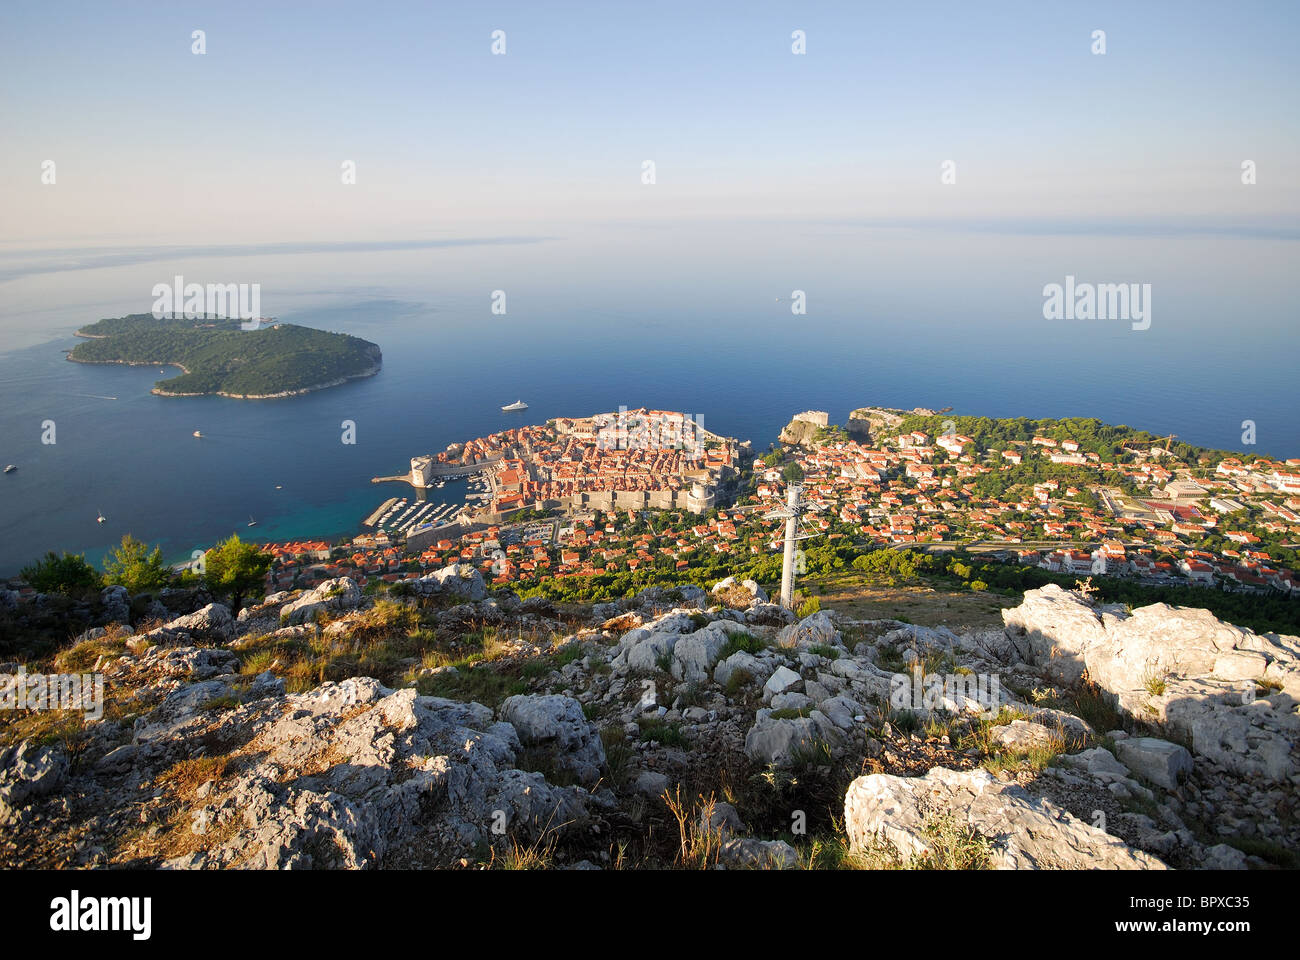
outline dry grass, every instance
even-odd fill
[[[180,761],[155,778],[155,784],[169,788],[171,802],[162,821],[135,831],[125,838],[113,853],[116,861],[170,859],[221,845],[236,834],[242,819],[234,815],[221,824],[212,823],[194,809],[199,788],[209,782],[221,780],[229,771],[231,758],[224,756],[190,758]]]
[[[712,594],[712,599],[728,607],[743,610],[748,607],[754,598],[750,591],[738,583],[730,587]]]
[[[155,782],[159,785],[170,786],[179,797],[190,798],[199,787],[208,782],[220,780],[228,770],[231,760],[229,756],[191,758],[177,762],[157,777]]]
[[[130,631],[118,624],[111,624],[105,636],[79,642],[57,653],[52,660],[56,672],[67,673],[88,673],[99,659],[118,657],[126,652],[125,642],[131,635]]]
[[[813,579],[822,591],[819,597],[823,609],[832,609],[852,619],[896,619],[922,626],[969,627],[973,629],[1002,628],[1001,610],[1018,605],[1020,598],[1004,597],[990,593],[957,592],[937,589],[920,584],[900,585],[877,584],[857,573],[841,573]]]
[[[710,869],[718,863],[723,837],[719,831],[701,829],[701,824],[711,824],[716,802],[712,794],[706,798],[701,796],[690,805],[682,798],[680,784],[673,794],[663,793],[663,799],[670,813],[678,825],[679,845],[675,865],[682,869]]]
[[[521,844],[516,840],[512,839],[506,851],[500,856],[494,847],[486,865],[489,869],[512,870],[540,870],[549,869],[553,867],[556,842],[554,834],[548,830],[541,837],[529,844]]]
[[[992,842],[952,812],[926,814],[920,831],[926,850],[906,857],[883,837],[874,837],[852,850],[842,834],[830,839],[817,839],[810,842],[803,859],[805,869],[868,870],[991,870]]]

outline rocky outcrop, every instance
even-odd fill
[[[669,668],[674,678],[694,682],[706,681],[718,661],[719,655],[727,645],[732,634],[741,633],[746,629],[742,624],[727,619],[711,622],[705,627],[677,639],[672,650],[673,658]]]
[[[469,564],[455,563],[417,579],[403,582],[419,595],[431,595],[438,594],[452,596],[464,601],[473,603],[487,598],[487,588],[478,569]]]
[[[6,749],[0,749],[0,826],[18,826],[18,811],[33,800],[53,793],[62,785],[69,769],[68,757],[60,748],[52,745],[43,746],[29,739]]]
[[[615,672],[624,673],[631,671],[651,672],[661,665],[667,666],[676,643],[683,634],[693,632],[696,625],[687,612],[674,612],[647,626],[637,627],[624,634],[618,642],[618,651],[611,663]]]
[[[724,599],[728,605],[740,609],[745,609],[760,603],[767,603],[769,598],[766,592],[756,581],[749,579],[738,581],[733,577],[728,577],[717,582],[711,589],[711,595]]]
[[[770,607],[745,583],[655,588],[596,607],[575,627],[550,604],[500,591],[480,597],[474,569],[455,564],[378,603],[338,583],[270,596],[238,614],[197,594],[183,600],[161,629],[132,637],[98,627],[85,633],[114,708],[79,732],[73,748],[48,735],[0,752],[0,858],[16,866],[339,867],[471,865],[522,853],[524,861],[587,869],[613,863],[611,841],[634,829],[677,831],[667,802],[700,805],[720,780],[842,790],[842,771],[871,771],[843,795],[856,850],[887,843],[904,861],[938,855],[943,844],[968,842],[989,865],[1005,868],[1162,866],[1239,868],[1275,865],[1299,846],[1292,784],[1240,773],[1276,762],[1289,734],[1260,720],[1287,704],[1289,640],[1208,625],[1220,642],[1204,677],[1169,672],[1140,690],[1154,707],[1122,729],[1096,729],[1068,711],[1076,694],[1062,680],[1123,664],[1144,641],[1142,613],[1094,607],[1068,594],[1034,591],[1010,629],[966,632],[821,612],[791,624],[788,611],[765,624],[752,615]],[[768,835],[748,836],[738,811],[716,803],[714,823],[690,825],[720,834],[701,848],[725,868],[789,868],[810,855]],[[1264,673],[1251,705],[1219,693],[1225,714],[1204,713],[1219,743],[1240,736],[1230,769],[1211,753],[1203,732],[1189,754],[1177,725],[1200,689],[1252,671],[1242,653],[1261,653]],[[891,699],[897,676],[914,668],[946,675],[1000,677],[990,714],[959,691],[916,706]],[[734,802],[772,830],[771,808],[738,791]],[[1160,650],[1198,649],[1185,630],[1161,635]],[[374,668],[384,682],[364,676],[285,691]],[[1074,633],[1079,652],[1050,638]],[[487,646],[480,629],[497,627]]]
[[[194,833],[213,837],[203,849],[171,859],[165,866],[188,868],[216,866],[267,869],[298,868],[362,868],[380,865],[414,838],[450,857],[491,836],[495,822],[523,841],[549,830],[569,830],[583,818],[593,800],[586,790],[551,786],[542,775],[513,768],[522,747],[514,725],[494,720],[491,710],[480,705],[418,696],[414,690],[390,691],[369,678],[325,684],[309,693],[265,700],[213,718],[209,737],[221,737],[225,725],[236,722],[247,742],[230,755],[234,775],[219,777],[195,793],[188,810]]]
[[[325,581],[297,598],[283,605],[280,611],[280,622],[292,625],[312,622],[319,616],[355,609],[362,601],[362,591],[351,578],[343,577]]]
[[[178,617],[146,634],[153,643],[189,643],[193,641],[224,643],[236,635],[237,624],[228,607],[219,603],[210,603],[193,613]]]
[[[809,420],[802,420],[797,416],[782,428],[777,440],[788,446],[800,446],[810,442],[826,424],[817,424]]]
[[[944,820],[972,831],[985,841],[989,865],[996,869],[1163,869],[1165,865],[1155,857],[1132,848],[1111,835],[1084,822],[1046,800],[1032,796],[1021,787],[1000,781],[986,770],[956,771],[937,767],[924,776],[909,778],[880,774],[859,777],[850,785],[845,798],[845,827],[852,851],[863,852],[882,842],[904,861],[936,855],[944,842]],[[959,836],[956,842],[970,842]]]
[[[102,588],[100,599],[103,608],[103,615],[106,622],[115,622],[123,624],[130,624],[130,600],[126,587],[119,585],[112,585]]]
[[[1300,776],[1300,638],[1255,632],[1220,621],[1207,611],[1156,604],[1130,611],[1114,606],[1094,607],[1078,595],[1052,584],[1027,593],[1021,606],[1003,612],[1007,635],[1027,662],[1043,667],[1050,677],[1065,683],[1077,683],[1084,672],[1116,701],[1120,708],[1140,721],[1165,727],[1175,739],[1189,743],[1194,754],[1206,757],[1240,774],[1280,781]]]
[[[860,442],[868,443],[885,428],[896,427],[901,424],[903,417],[901,413],[880,408],[865,407],[853,410],[850,414],[846,426],[849,435]]]
[[[572,698],[556,695],[541,696],[517,695],[505,700],[500,709],[502,719],[513,725],[523,746],[542,749],[550,753],[557,767],[572,773],[581,783],[592,784],[599,780],[606,759],[598,728],[584,717],[581,703]]]
[[[843,734],[826,715],[814,710],[807,717],[773,718],[771,709],[758,710],[756,721],[745,736],[745,752],[751,759],[779,767],[788,767],[821,761],[823,750],[829,751],[842,740]]]
[[[778,643],[784,647],[831,646],[840,645],[840,634],[826,611],[817,611],[797,623],[788,625],[778,633]]]
[[[1184,747],[1161,739],[1148,737],[1134,737],[1117,741],[1116,748],[1118,759],[1134,772],[1154,783],[1169,790],[1177,788],[1181,779],[1191,772],[1193,765],[1192,757]]]

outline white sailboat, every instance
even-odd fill
[[[102,513],[102,511],[97,511],[97,523],[101,524],[105,523],[106,519]]]

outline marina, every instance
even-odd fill
[[[388,498],[366,517],[361,526],[393,537],[405,537],[417,531],[425,531],[465,521],[478,509],[492,499],[492,481],[482,465],[477,465],[472,472],[463,472],[442,476],[418,490],[441,490],[448,482],[465,481],[464,503],[450,502],[435,502],[420,498],[398,497]],[[376,482],[382,479],[410,480],[406,477],[375,478]]]
[[[363,526],[394,536],[403,536],[418,529],[440,526],[454,522],[465,508],[462,504],[430,501],[410,501],[406,498],[389,498],[363,521]]]

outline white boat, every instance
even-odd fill
[[[247,525],[248,527],[252,527],[256,525],[256,522],[251,515],[249,521]]]
[[[102,511],[98,511],[97,523],[102,524],[106,521],[106,518],[102,515]]]
[[[202,434],[200,430],[195,430],[191,436],[198,438],[202,438]]]
[[[518,400],[513,403],[501,407],[502,412],[508,412],[527,410],[529,405],[521,400]]]
[[[7,474],[14,472],[17,468],[15,464],[10,464],[5,467],[3,472]]]

